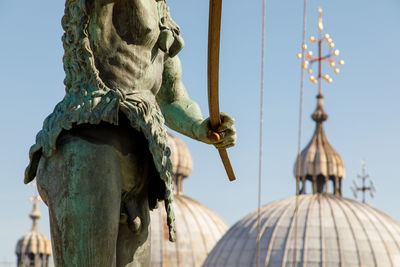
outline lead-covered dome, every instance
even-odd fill
[[[192,199],[182,195],[176,195],[173,204],[173,208],[175,213],[176,239],[174,243],[170,242],[168,238],[168,229],[166,223],[166,213],[163,205],[151,213],[151,266],[175,267],[178,266],[190,266],[192,267],[201,266],[209,253],[218,241],[229,228],[226,224],[217,214],[198,202]]]
[[[217,242],[227,230],[228,226],[219,216],[202,204],[190,198],[183,195],[183,179],[190,175],[192,168],[192,158],[189,150],[185,143],[177,137],[169,133],[169,145],[171,149],[171,158],[173,169],[173,180],[175,185],[173,207],[175,215],[176,235],[176,241],[173,243],[169,241],[168,230],[164,205],[160,204],[159,208],[150,213],[151,219],[151,266],[161,266],[165,267],[188,266],[194,267],[201,266],[211,250]]]
[[[400,266],[400,224],[395,221],[387,215],[365,204],[329,194],[314,194],[312,195],[300,195],[297,200],[298,206],[298,213],[295,217],[296,197],[289,198],[266,205],[261,210],[260,265],[261,266],[340,266],[344,267],[367,266]],[[254,211],[233,226],[217,244],[208,257],[204,266],[256,266],[257,244],[257,211]]]

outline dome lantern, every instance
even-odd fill
[[[340,196],[342,195],[342,180],[345,175],[345,168],[342,160],[340,156],[330,144],[325,134],[323,126],[323,122],[327,120],[328,116],[323,109],[323,97],[321,93],[317,97],[317,107],[312,115],[312,119],[316,122],[316,126],[313,137],[307,146],[303,150],[295,162],[294,171],[294,176],[298,179],[298,183],[302,182],[302,186],[299,190],[298,194],[306,194],[306,182],[307,180],[311,181],[313,193],[324,193],[328,192],[328,183],[331,179],[333,183],[333,194]]]

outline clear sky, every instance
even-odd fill
[[[367,161],[367,170],[375,181],[377,191],[375,199],[368,199],[370,204],[400,221],[399,198],[400,178],[399,172],[400,146],[400,52],[400,2],[396,0],[374,1],[345,1],[309,0],[307,36],[316,35],[317,6],[324,7],[324,30],[331,35],[346,64],[339,75],[330,74],[335,81],[331,84],[324,84],[325,110],[330,116],[324,127],[330,142],[343,158],[347,173],[344,183],[344,197],[353,198],[350,188],[352,181],[361,170],[361,158]],[[57,0],[28,1],[0,0],[0,73],[2,105],[0,105],[0,167],[1,171],[0,204],[0,260],[15,261],[14,250],[16,241],[30,229],[32,223],[28,217],[32,207],[28,200],[34,189],[23,184],[23,173],[28,161],[28,151],[45,118],[64,95],[62,60],[63,51],[61,41],[62,29],[60,23],[65,1]],[[220,88],[221,110],[235,116],[238,135],[237,146],[228,151],[238,179],[235,183],[229,183],[216,150],[211,147],[182,137],[191,150],[194,161],[193,173],[185,183],[185,194],[205,204],[225,219],[230,226],[257,207],[259,104],[262,1],[225,0],[223,7]],[[266,43],[265,117],[262,204],[295,195],[295,182],[292,171],[297,149],[300,65],[296,57],[301,45],[302,15],[303,1],[276,1],[268,1]],[[184,82],[191,97],[199,103],[205,115],[208,115],[206,77],[208,0],[170,0],[171,14],[182,30],[186,45],[180,54],[184,70]],[[309,116],[315,108],[316,87],[306,80],[304,102],[303,147],[309,141],[314,129],[314,123]],[[42,204],[40,208],[43,215],[39,225],[41,231],[49,235],[47,208]]]

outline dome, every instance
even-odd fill
[[[307,179],[313,183],[313,189],[314,193],[321,193],[327,191],[327,181],[332,180],[334,184],[334,194],[341,195],[341,181],[345,174],[345,168],[342,160],[340,156],[330,144],[325,134],[323,126],[323,122],[327,120],[328,116],[323,109],[323,97],[320,93],[317,97],[317,107],[315,111],[312,115],[312,119],[316,122],[316,126],[314,134],[311,140],[301,153],[300,158],[297,158],[294,167],[294,176],[299,178],[299,180],[303,181],[303,188],[301,193],[305,193],[305,188],[304,184]]]
[[[213,247],[226,231],[228,227],[224,221],[216,214],[205,206],[194,200],[183,195],[183,179],[189,176],[191,172],[193,163],[189,149],[183,141],[169,133],[169,145],[171,149],[171,159],[173,167],[173,181],[175,185],[175,194],[173,204],[173,208],[175,215],[176,237],[176,241],[173,243],[169,241],[168,229],[166,219],[166,214],[164,205],[160,204],[158,208],[150,213],[151,219],[151,266],[162,266],[166,267],[185,266],[202,266],[202,264]]]
[[[171,150],[171,154],[170,158],[172,165],[172,171],[174,176],[175,190],[177,194],[181,194],[183,190],[182,182],[184,178],[188,177],[191,173],[193,167],[193,163],[191,155],[189,149],[185,143],[179,138],[175,136],[168,132],[169,139],[168,144]]]
[[[24,236],[17,242],[15,253],[17,254],[18,266],[48,266],[48,261],[49,257],[52,253],[51,242],[47,237],[38,230],[37,221],[41,216],[38,207],[37,203],[35,201],[32,213],[31,212],[30,217],[33,221],[32,229]]]
[[[289,198],[266,205],[261,208],[260,262],[262,266],[380,266],[400,266],[400,224],[395,221],[387,215],[365,204],[329,194],[314,194],[312,195],[299,195],[297,200],[298,206],[297,221],[295,215],[296,197]],[[204,266],[255,266],[257,252],[257,211],[254,211],[233,226],[217,244],[208,257]]]
[[[182,195],[176,195],[173,204],[173,208],[175,213],[176,235],[176,241],[173,243],[168,240],[168,230],[166,222],[166,214],[164,205],[160,205],[158,209],[151,212],[151,266],[162,266],[166,267],[185,266],[202,266],[202,264],[213,247],[226,231],[228,227],[222,219],[212,211],[198,202],[192,199]]]
[[[190,151],[186,144],[179,138],[175,136],[170,133],[168,133],[169,139],[169,144],[171,151],[171,155],[170,157],[173,169],[173,171],[174,175],[181,176],[187,178],[185,177],[191,176],[190,175],[192,171],[193,163]]]

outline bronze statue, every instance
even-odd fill
[[[171,167],[164,123],[170,128],[197,140],[214,145],[221,150],[234,145],[236,136],[232,118],[225,114],[221,114],[221,123],[217,131],[221,139],[211,138],[216,135],[210,126],[209,119],[203,119],[198,105],[190,99],[181,80],[181,64],[177,54],[183,47],[180,29],[171,18],[165,0],[67,0],[62,24],[65,32],[62,38],[65,52],[64,59],[66,95],[46,120],[43,127],[30,151],[30,163],[25,174],[25,184],[36,178],[40,194],[49,208],[54,257],[56,266],[105,266],[148,266],[150,258],[149,210],[155,208],[158,202],[164,200],[168,216],[168,224],[170,231],[170,240],[174,241],[174,218],[172,208]]]

